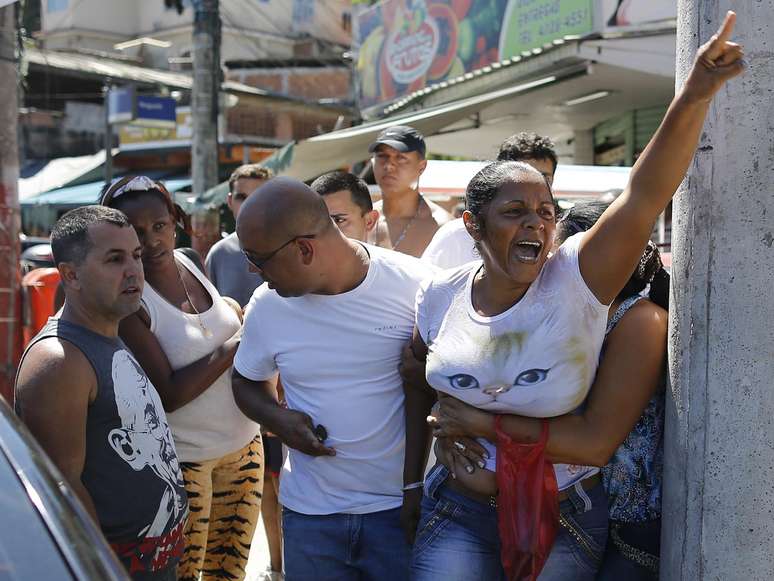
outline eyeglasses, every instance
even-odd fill
[[[299,239],[312,239],[316,237],[315,233],[306,235],[300,235],[292,238],[270,253],[269,255],[262,259],[256,259],[252,254],[252,252],[244,249],[242,251],[245,257],[251,265],[252,264],[257,270],[263,271],[266,264],[278,253],[286,246]]]

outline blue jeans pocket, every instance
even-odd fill
[[[422,513],[418,527],[413,550],[414,555],[420,555],[426,548],[430,546],[444,528],[449,522],[451,517],[455,512],[455,508],[453,504],[448,501],[443,499],[435,501],[425,496],[422,502]]]
[[[562,529],[570,536],[572,551],[580,565],[584,566],[590,571],[596,573],[601,563],[607,539],[608,525],[608,514],[606,496],[602,485],[598,485],[586,492],[580,485],[570,491],[569,498],[560,509],[560,534]]]
[[[581,564],[587,565],[591,570],[596,571],[600,566],[604,550],[604,544],[600,544],[598,541],[599,534],[602,530],[595,530],[585,527],[581,524],[580,520],[571,515],[562,515],[560,518],[560,526],[568,532],[573,541],[573,551]],[[606,538],[606,530],[604,535]]]
[[[425,480],[424,491],[425,496],[433,500],[438,500],[439,496],[438,495],[439,489],[450,476],[449,470],[443,465],[439,463],[435,465],[427,475]]]

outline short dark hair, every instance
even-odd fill
[[[235,183],[240,179],[253,179],[268,180],[274,177],[274,171],[259,164],[246,164],[236,168],[229,178],[229,192],[233,193]]]
[[[370,212],[374,208],[368,187],[364,180],[350,173],[342,171],[333,171],[317,178],[311,185],[311,189],[321,196],[325,196],[336,192],[345,190],[350,192],[353,202],[360,207],[363,213]]]
[[[66,213],[56,222],[51,233],[51,245],[54,262],[57,266],[63,262],[82,263],[94,245],[88,235],[89,227],[96,224],[107,223],[120,227],[130,227],[130,223],[125,214],[116,209],[105,206],[91,205],[77,208]]]
[[[501,145],[498,153],[497,160],[502,161],[522,161],[530,159],[549,159],[552,163],[554,173],[557,167],[558,161],[554,144],[549,138],[541,136],[533,132],[521,132],[507,138]]]
[[[544,178],[535,168],[522,161],[504,161],[500,160],[488,164],[475,174],[467,186],[465,199],[466,207],[479,221],[483,227],[483,218],[486,208],[497,195],[500,189],[504,184],[513,180],[515,176],[526,175],[540,176],[553,199],[551,190]]]

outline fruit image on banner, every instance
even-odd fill
[[[502,18],[509,0],[392,0],[387,0],[360,14],[354,42],[358,49],[357,70],[360,107],[365,108],[391,101],[437,82],[456,77],[499,60],[499,40]]]

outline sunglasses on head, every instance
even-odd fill
[[[101,202],[102,205],[107,205],[108,202],[117,198],[129,192],[139,192],[155,190],[159,191],[165,196],[171,200],[171,196],[166,188],[163,184],[145,176],[138,176],[118,178],[112,182],[103,195]]]

